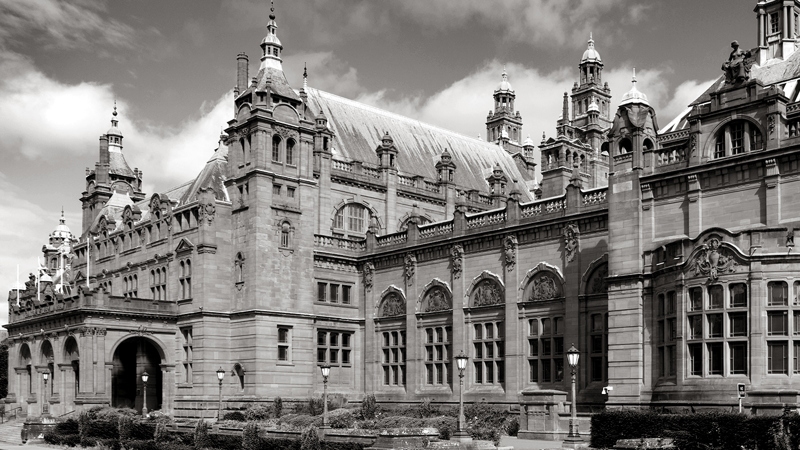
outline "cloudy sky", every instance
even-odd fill
[[[251,76],[258,65],[259,44],[266,31],[270,3],[265,0],[143,0],[120,2],[97,0],[0,0],[0,254],[0,293],[14,287],[18,263],[23,276],[34,269],[36,259],[63,206],[72,231],[80,230],[80,201],[86,167],[95,167],[99,135],[107,131],[115,98],[128,162],[144,171],[146,192],[162,191],[192,178],[211,154],[223,125],[231,118],[236,55],[243,50],[251,57]],[[287,79],[298,89],[302,84],[302,65],[307,62],[310,86],[381,107],[472,136],[485,135],[484,121],[504,64],[517,94],[516,105],[524,118],[524,132],[538,142],[543,132],[553,135],[563,92],[571,88],[589,33],[593,33],[616,102],[629,88],[631,69],[636,66],[640,90],[648,94],[663,127],[717,77],[734,38],[747,48],[755,47],[755,0],[497,0],[277,0],[275,6]],[[0,322],[6,323],[6,307],[0,308]]]

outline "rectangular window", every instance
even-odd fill
[[[703,335],[702,331],[703,327],[703,315],[694,315],[689,317],[689,339],[702,339]]]
[[[319,363],[323,363],[327,362],[332,365],[340,365],[345,366],[350,365],[350,354],[351,350],[350,346],[352,333],[348,332],[332,331],[319,331],[317,341],[317,359]]]
[[[603,381],[603,357],[591,357],[591,381]]]
[[[733,342],[729,344],[730,356],[730,374],[747,374],[748,359],[747,358],[747,342]]]
[[[729,333],[731,337],[742,337],[747,336],[747,328],[748,330],[747,321],[747,313],[741,312],[743,313],[729,313]]]
[[[698,376],[702,376],[702,372],[703,350],[702,344],[688,344],[689,358],[689,369],[690,375]]]
[[[794,318],[793,323],[793,335],[797,336],[800,335],[800,311],[795,311],[793,317]]]
[[[768,312],[768,336],[784,336],[788,334],[787,326],[788,318],[788,314],[784,311],[778,311],[776,312]]]
[[[287,196],[290,198],[294,198],[295,196],[295,190],[297,190],[293,187],[287,187]]]
[[[779,14],[777,13],[771,13],[773,14],[769,14],[770,24],[770,34],[780,33],[779,20]]]
[[[316,299],[320,302],[326,302],[327,300],[327,283],[318,282],[318,299]]]
[[[405,362],[406,358],[405,337],[405,331],[401,330],[395,331],[386,331],[382,333],[383,351],[384,356],[383,360],[384,380],[384,385],[399,386],[405,385]],[[349,341],[346,343],[349,348]]]
[[[290,351],[291,347],[291,328],[284,326],[278,326],[278,361],[289,362],[291,361]]]
[[[794,364],[794,369],[793,369],[796,374],[800,373],[800,342],[795,342],[794,345],[793,354]]]
[[[786,342],[768,342],[768,374],[788,374],[787,360],[788,346]]]
[[[719,338],[723,337],[723,314],[707,314],[708,326],[708,338]]]
[[[365,207],[356,207],[352,205],[346,209],[348,209],[349,230],[356,232],[363,232],[365,227],[364,224]]]
[[[711,343],[707,345],[708,351],[708,359],[709,375],[723,375],[723,343]]]
[[[273,184],[273,195],[276,196],[280,196],[281,194],[281,190],[282,186],[278,184]]]
[[[733,155],[744,153],[744,124],[740,122],[739,123],[735,123],[730,126],[731,144],[731,150]]]
[[[448,385],[452,383],[450,375],[450,363],[451,351],[452,327],[448,326],[443,327],[431,327],[425,329],[426,345],[425,344],[426,359],[425,363],[427,378],[427,384],[432,385]]]
[[[768,282],[768,306],[784,306],[788,305],[788,286],[785,282],[779,281]]]
[[[192,327],[183,327],[180,329],[183,337],[183,347],[184,353],[183,357],[184,377],[183,383],[192,383],[192,372],[193,350],[193,346]]]
[[[538,382],[538,360],[534,359],[530,360],[529,361],[529,382],[534,383]]]
[[[475,338],[473,341],[474,356],[476,370],[483,370],[483,376],[479,383],[476,372],[476,383],[485,384],[492,384],[505,382],[503,376],[498,369],[503,361],[504,346],[503,335],[503,322],[488,322],[474,325],[475,333]]]
[[[329,296],[329,301],[332,303],[338,303],[339,299],[339,286],[340,285],[331,283],[330,285]]]
[[[342,304],[348,305],[351,304],[351,286],[347,285],[342,285],[342,299],[341,297]]]

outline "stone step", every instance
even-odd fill
[[[16,420],[18,421],[7,422],[1,425],[0,426],[0,442],[10,443],[17,444],[22,444],[21,434],[23,426],[23,422],[20,420]]]

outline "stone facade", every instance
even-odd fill
[[[218,368],[224,372],[221,399],[231,407],[281,398],[298,401],[323,392],[319,364],[332,365],[328,391],[356,400],[372,392],[382,402],[457,401],[459,386],[453,356],[463,351],[470,359],[464,383],[465,399],[517,405],[522,393],[546,392],[560,399],[570,385],[564,350],[573,344],[582,352],[577,374],[579,407],[652,405],[674,407],[734,405],[737,382],[747,384],[755,412],[796,405],[800,371],[800,281],[793,233],[800,223],[799,110],[796,100],[793,46],[779,46],[783,58],[751,69],[749,79],[727,84],[722,77],[681,116],[659,129],[655,111],[635,85],[612,111],[610,90],[602,81],[603,63],[591,38],[553,138],[542,139],[542,183],[535,179],[532,140],[521,142],[522,117],[514,111],[515,93],[505,72],[487,120],[488,142],[462,136],[304,86],[296,92],[283,76],[275,19],[271,16],[257,75],[250,79],[248,55],[238,54],[234,114],[209,161],[198,176],[173,190],[146,195],[140,191],[142,172],[127,165],[115,114],[112,129],[101,137],[96,170],[87,171],[83,223],[76,237],[61,223],[44,249],[49,264],[22,291],[9,294],[10,324],[9,403],[37,415],[46,399],[53,415],[101,404],[141,408],[145,400],[141,372],[148,371],[147,406],[181,416],[211,417],[219,399]],[[791,10],[762,1],[757,11],[761,27],[772,13],[791,18]],[[41,372],[53,374],[45,393]]]

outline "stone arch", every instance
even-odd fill
[[[519,287],[520,295],[523,301],[546,301],[564,298],[564,288],[565,280],[559,268],[553,265],[543,262],[541,262],[527,272]]]
[[[20,389],[24,391],[19,394],[22,398],[26,398],[28,394],[33,394],[33,377],[32,368],[33,360],[31,350],[27,343],[22,343],[20,347],[18,358],[19,369],[23,369],[26,371],[25,376],[20,381]]]
[[[397,232],[403,231],[407,229],[409,220],[412,216],[412,212],[407,212],[397,221]],[[417,216],[418,220],[418,225],[428,224],[433,222],[432,218],[428,213],[423,213]]]
[[[473,279],[465,295],[465,307],[487,306],[496,305],[503,305],[505,302],[504,296],[505,286],[502,279],[496,274],[485,270]]]
[[[435,278],[424,286],[417,302],[415,310],[416,313],[432,313],[444,311],[452,311],[453,307],[453,300],[452,291],[449,285],[445,282],[437,278]]]
[[[406,307],[407,303],[405,294],[401,289],[393,285],[389,285],[381,294],[378,301],[375,306],[375,317],[379,318],[400,317],[405,315]]]
[[[243,364],[239,362],[233,364],[231,371],[231,376],[236,377],[235,380],[238,385],[240,391],[243,391],[245,388],[245,378],[246,370]]]
[[[78,394],[80,390],[80,355],[78,343],[75,337],[69,334],[65,339],[62,351],[62,363],[72,366],[73,380],[69,383],[74,386],[73,393],[71,398],[75,398]]]
[[[728,126],[733,122],[747,122],[751,128],[755,128],[761,136],[763,141],[768,134],[765,128],[755,120],[746,116],[736,116],[734,117],[728,116],[718,122],[714,128],[708,133],[702,156],[712,159],[714,158],[715,148],[717,141],[717,136]]]
[[[334,229],[336,224],[336,215],[345,207],[351,204],[359,205],[366,208],[369,213],[369,217],[367,218],[367,229],[370,226],[373,219],[377,222],[379,229],[385,229],[384,225],[379,215],[379,211],[368,202],[366,201],[354,198],[339,201],[334,207],[331,216],[331,228]]]
[[[39,346],[39,364],[44,365],[53,362],[54,358],[54,349],[52,344],[49,339],[44,339]]]
[[[26,343],[22,343],[20,347],[19,354],[19,366],[24,367],[32,364],[32,354],[29,345]]]
[[[138,334],[129,334],[116,341],[110,350],[110,357],[106,360],[112,362],[111,385],[111,406],[118,407],[129,407],[141,412],[146,397],[146,405],[148,410],[154,410],[161,409],[164,399],[163,394],[168,390],[164,388],[164,377],[162,373],[162,365],[171,363],[170,354],[165,351],[166,347],[163,343],[152,335]],[[145,372],[149,373],[149,379],[147,383],[146,394],[144,394],[144,384],[140,376]]]
[[[579,292],[584,295],[607,294],[607,286],[605,280],[608,273],[608,253],[605,254],[591,262],[582,276]]]

